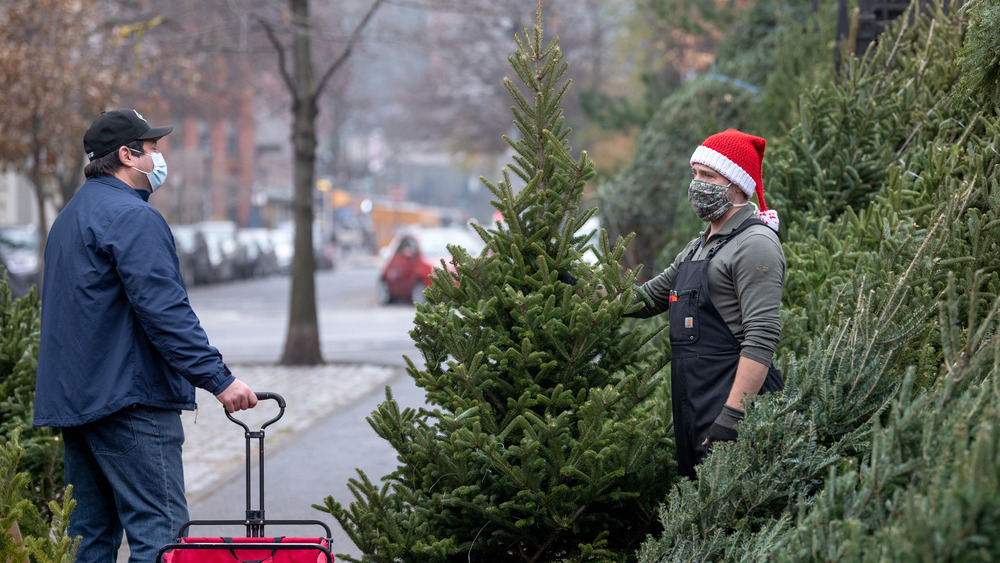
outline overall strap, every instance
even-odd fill
[[[758,225],[767,226],[762,220],[755,216],[752,216],[747,219],[738,227],[724,238],[709,251],[706,260],[711,260],[720,249],[727,243],[744,231],[753,226]]]

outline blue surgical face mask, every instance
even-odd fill
[[[152,159],[154,168],[149,172],[144,171],[135,167],[133,169],[146,175],[149,181],[151,191],[153,192],[163,184],[167,176],[167,165],[161,153],[155,152],[153,153],[144,153],[150,155]]]

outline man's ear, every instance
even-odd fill
[[[749,197],[743,192],[741,188],[732,182],[729,188],[730,193],[729,197],[730,201],[736,204],[740,204],[745,203],[749,201]]]
[[[123,165],[128,166],[133,166],[132,162],[134,158],[132,151],[126,146],[123,145],[118,148],[118,156],[119,160]]]

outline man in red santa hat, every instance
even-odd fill
[[[759,393],[779,391],[783,388],[782,377],[771,361],[780,337],[779,311],[785,272],[785,259],[777,234],[778,214],[766,207],[762,182],[762,163],[766,141],[762,138],[731,129],[708,137],[690,158],[693,177],[687,193],[694,212],[709,225],[703,233],[689,243],[666,270],[640,287],[647,298],[645,307],[631,316],[645,318],[669,311],[673,413],[679,474],[695,479],[695,468],[714,442],[737,440],[736,424],[743,418],[746,405]],[[748,200],[756,194],[759,208]]]

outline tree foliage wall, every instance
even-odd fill
[[[833,17],[834,2],[816,6],[812,2],[797,1],[780,3],[764,0],[736,13],[717,46],[715,62],[710,69],[693,80],[675,87],[664,97],[639,134],[633,160],[611,179],[598,183],[595,195],[601,216],[611,233],[636,233],[635,239],[626,251],[625,264],[631,267],[642,265],[641,279],[651,278],[663,270],[699,227],[699,222],[690,211],[685,191],[691,177],[689,159],[694,149],[708,136],[728,128],[736,128],[772,139],[791,121],[796,100],[801,89],[812,85],[818,69],[832,71]]]
[[[74,561],[80,541],[79,537],[72,538],[68,537],[68,520],[77,503],[72,497],[72,487],[68,487],[60,502],[51,499],[45,506],[51,517],[47,521],[41,517],[37,507],[27,496],[34,490],[30,469],[22,465],[26,449],[20,442],[21,430],[17,429],[0,441],[0,561],[9,562],[33,561],[39,563],[70,563]]]
[[[802,95],[798,119],[767,156],[768,193],[782,213],[789,272],[785,295],[781,361],[787,384],[785,392],[758,401],[740,430],[741,441],[718,448],[702,465],[697,483],[683,482],[671,491],[660,515],[666,532],[645,542],[639,561],[743,560],[826,561],[994,560],[1000,553],[1000,537],[994,525],[1000,504],[997,481],[1000,347],[997,332],[1000,286],[996,257],[1000,244],[1000,135],[997,107],[983,91],[955,89],[966,72],[960,52],[975,47],[964,41],[987,13],[979,6],[932,6],[925,14],[902,17],[862,62],[855,60]]]

